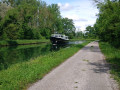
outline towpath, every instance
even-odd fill
[[[89,44],[76,53],[75,55],[71,57],[62,64],[56,68],[48,74],[41,80],[40,80],[34,84],[30,87],[29,86],[28,90],[118,90],[117,88],[117,84],[115,82],[112,78],[110,78],[109,70],[108,66],[105,62],[104,57],[99,48],[98,42],[93,42]]]

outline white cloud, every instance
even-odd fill
[[[80,1],[67,3],[61,4],[63,3],[58,3],[58,4],[60,7],[60,9],[62,17],[66,17],[70,19],[73,19],[74,23],[74,24],[78,31],[78,27],[79,28],[83,31],[85,30],[86,26],[91,25],[93,25],[95,23],[97,16],[96,18],[96,13],[97,15],[98,11],[95,6],[91,4],[94,4],[92,3],[88,0],[84,0]]]
[[[79,20],[79,16],[77,14],[73,14],[67,13],[69,14],[64,13],[63,16],[68,18],[71,19],[75,20]]]
[[[83,18],[79,18],[79,19],[73,21],[85,22],[89,21],[88,20]]]
[[[63,16],[73,20],[74,21],[79,21],[84,22],[88,21],[88,20],[84,18],[80,18],[80,16],[74,13],[70,13],[72,14],[67,14],[63,15]]]
[[[73,6],[68,3],[62,4],[63,3],[58,3],[58,5],[62,11],[67,11],[73,9]]]

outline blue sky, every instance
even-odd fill
[[[90,25],[94,25],[95,22],[97,17],[96,15],[98,12],[98,11],[95,5],[92,0],[42,0],[44,1],[48,4],[56,3],[57,4],[60,6],[60,9],[62,17],[66,17],[70,19],[73,19],[75,27],[76,27],[77,31],[80,30],[84,31],[86,27],[86,26]]]

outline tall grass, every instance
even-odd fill
[[[85,43],[77,45],[74,45],[68,48],[64,48],[59,50],[60,51],[54,52],[52,52],[46,55],[42,56],[39,57],[34,60],[32,60],[25,62],[16,64],[11,66],[6,70],[0,71],[0,90],[18,90],[25,89],[28,84],[32,83],[39,79],[42,79],[44,75],[51,71],[54,68],[63,62],[68,58],[74,54],[81,48],[85,46],[85,45],[89,43],[90,42],[85,42]]]
[[[101,51],[103,52],[106,57],[107,62],[110,64],[111,71],[110,71],[113,75],[116,80],[118,81],[118,82],[120,86],[120,49],[116,48],[112,46],[108,43],[102,42],[99,43]]]

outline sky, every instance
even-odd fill
[[[61,7],[60,8],[61,15],[64,19],[66,17],[70,19],[73,19],[73,21],[77,31],[84,31],[87,26],[89,25],[93,26],[96,21],[97,16],[95,15],[97,15],[98,11],[93,1],[91,0],[42,0],[44,1],[48,4],[54,4],[52,3],[57,4]]]

